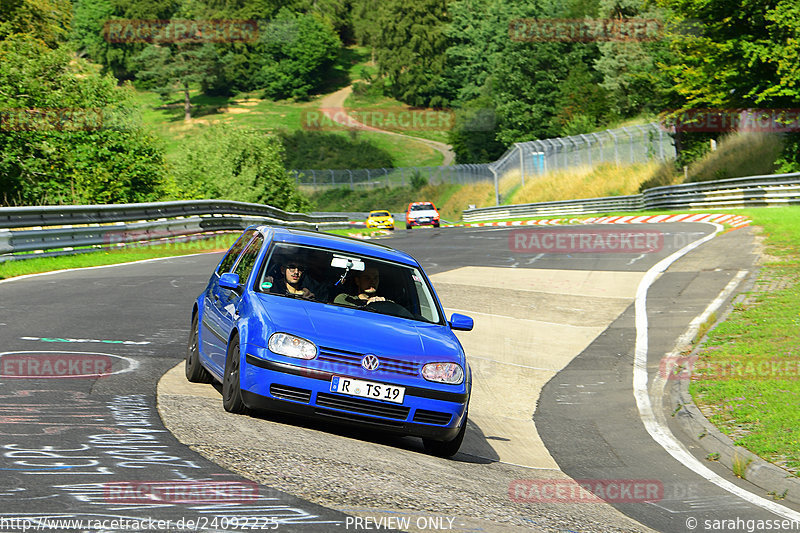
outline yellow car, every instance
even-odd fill
[[[366,220],[366,224],[367,228],[380,228],[394,230],[394,219],[388,211],[382,210],[369,211],[370,212]]]

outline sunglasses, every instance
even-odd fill
[[[290,264],[288,264],[284,267],[288,270],[293,270],[304,271],[306,266],[294,263]]]

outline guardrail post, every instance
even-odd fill
[[[519,143],[515,143],[515,145],[519,149],[520,155],[519,154],[520,162],[521,184],[524,188],[525,180],[525,166],[524,159],[525,151],[521,147]]]

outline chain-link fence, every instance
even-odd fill
[[[590,167],[603,163],[626,165],[650,161],[674,159],[676,155],[672,136],[656,123],[625,127],[594,133],[558,138],[516,143],[498,160],[492,163],[426,167],[383,168],[379,169],[311,170],[292,170],[298,186],[315,189],[333,187],[391,187],[411,184],[413,179],[423,178],[429,183],[435,184],[444,182],[463,184],[515,177],[524,185],[525,180],[555,171],[581,167]]]
[[[430,183],[454,183],[465,184],[494,179],[493,175],[489,168],[489,164],[465,164],[458,165],[427,167],[413,167],[365,169],[292,170],[297,184],[302,187],[306,187],[316,189],[330,187],[393,187],[409,185],[416,179],[423,179]]]

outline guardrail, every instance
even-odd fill
[[[690,210],[720,208],[762,207],[800,204],[800,173],[737,178],[659,187],[648,189],[637,195],[522,204],[466,209],[462,216],[465,222],[506,218],[515,218],[588,214],[664,209],[686,209]]]
[[[13,253],[62,249],[62,253],[74,253],[74,248],[89,247],[120,246],[129,243],[149,242],[210,232],[229,231],[240,231],[251,224],[268,224],[313,229],[321,228],[328,229],[349,227],[348,217],[340,215],[312,215],[288,212],[270,206],[232,201],[199,200],[189,201],[129,204],[66,206],[12,207],[0,208],[0,255],[0,261],[11,258]]]

